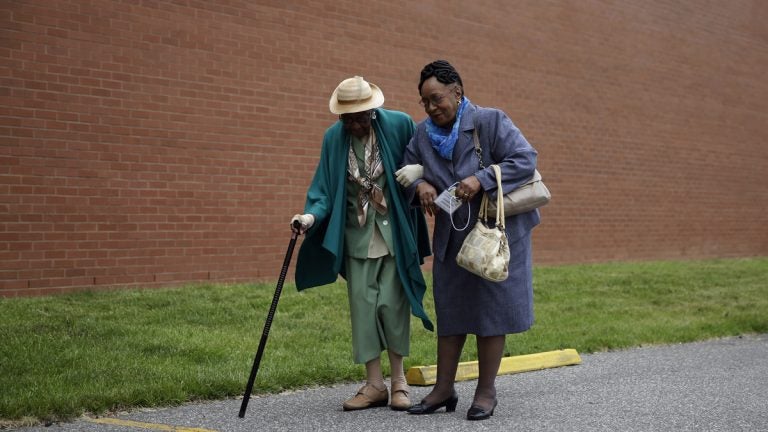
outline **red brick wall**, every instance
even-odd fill
[[[505,109],[540,152],[540,167],[554,197],[534,235],[536,264],[624,260],[678,259],[766,255],[768,251],[768,30],[768,5],[761,1],[704,2],[700,1],[397,1],[146,1],[2,0],[0,10],[0,296],[35,295],[83,289],[168,285],[202,281],[276,280],[290,235],[287,221],[303,207],[304,194],[317,160],[322,133],[334,119],[326,103],[337,82],[356,73],[383,87],[388,106],[423,120],[416,89],[420,67],[437,58],[449,59],[459,69],[472,102]]]

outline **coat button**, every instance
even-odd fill
[[[388,221],[386,220],[384,221],[383,222],[382,224],[385,226],[388,225]]]

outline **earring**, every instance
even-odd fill
[[[373,119],[371,120],[376,119],[376,113],[374,110],[371,114],[371,119]]]

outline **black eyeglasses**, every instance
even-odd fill
[[[448,94],[455,89],[455,86],[452,86],[444,92],[430,95],[428,98],[424,98],[420,99],[419,104],[426,109],[428,105],[435,106],[441,103]]]
[[[365,111],[367,112],[348,114],[343,114],[339,116],[339,120],[343,122],[346,125],[350,125],[356,123],[364,126],[370,124],[372,115],[372,111]]]

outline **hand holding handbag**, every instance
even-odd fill
[[[496,223],[493,228],[488,225],[489,198],[487,193],[484,193],[482,199],[477,222],[465,239],[455,261],[459,266],[485,279],[496,282],[507,280],[510,254],[504,224],[505,212],[501,194],[497,194],[496,215]],[[495,171],[499,192],[501,189],[501,171],[497,164],[490,167]]]
[[[511,216],[530,211],[545,205],[551,200],[551,195],[548,189],[543,183],[541,174],[536,169],[533,176],[529,181],[507,194],[503,196],[504,212],[507,216]],[[484,168],[482,161],[482,151],[480,145],[476,126],[473,134],[473,138],[475,146],[475,151],[480,161],[481,168]],[[496,203],[490,202],[489,212],[495,212]],[[500,185],[497,193],[502,193]]]

